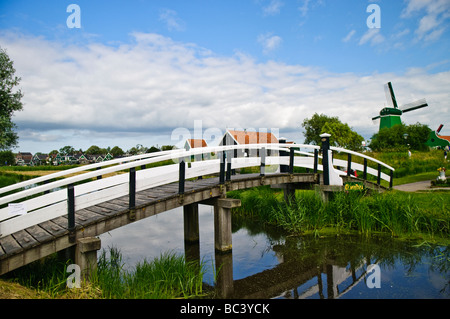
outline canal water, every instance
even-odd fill
[[[183,209],[177,208],[101,235],[102,248],[115,247],[119,249],[128,268],[132,269],[137,263],[145,259],[151,260],[166,252],[182,254],[193,249],[195,255],[201,259],[205,267],[204,283],[212,286],[226,285],[226,298],[300,298],[325,299],[330,298],[353,299],[379,298],[388,299],[419,298],[450,299],[450,255],[448,247],[405,242],[384,237],[367,239],[356,236],[297,237],[289,236],[271,227],[265,227],[259,223],[233,218],[233,249],[231,254],[215,254],[214,245],[213,207],[199,205],[200,247],[184,247]],[[215,264],[223,265],[220,269],[226,279],[215,276]]]

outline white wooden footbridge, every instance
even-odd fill
[[[386,180],[392,188],[393,168],[373,158],[351,151],[327,146],[329,135],[324,135],[322,147],[312,145],[292,144],[267,144],[233,145],[167,151],[145,154],[83,166],[36,178],[5,187],[0,189],[0,265],[0,275],[57,252],[75,246],[80,256],[99,249],[101,244],[95,241],[96,237],[111,230],[180,206],[184,206],[185,241],[198,241],[198,203],[215,205],[215,246],[218,251],[231,250],[231,209],[240,205],[239,200],[225,198],[227,191],[242,189],[264,185],[276,185],[285,189],[285,195],[314,184],[341,189],[346,178],[351,178],[352,170],[360,171],[359,181],[380,188],[381,180]],[[259,172],[251,174],[235,173],[246,167],[259,167]],[[347,154],[347,160],[332,159],[332,151]],[[248,157],[234,156],[240,150],[248,150]],[[307,173],[296,173],[294,167],[306,168]],[[363,164],[352,162],[355,157],[363,158]],[[373,183],[365,181],[369,175],[374,175]],[[328,155],[319,157],[319,152]],[[94,244],[88,240],[94,238]]]

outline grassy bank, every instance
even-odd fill
[[[386,233],[393,236],[426,238],[428,239],[447,238],[450,231],[450,213],[448,205],[450,198],[450,193],[407,193],[394,191],[366,196],[359,192],[338,192],[328,203],[324,203],[319,195],[313,191],[296,191],[296,198],[288,203],[283,200],[283,193],[266,187],[261,187],[249,190],[230,192],[229,197],[241,199],[242,206],[236,210],[242,215],[281,227],[290,233],[297,234],[313,233],[318,234],[331,229],[336,232],[356,232],[367,235],[373,233]]]
[[[125,270],[120,251],[111,247],[108,252],[103,249],[98,260],[98,269],[93,273],[89,283],[85,282],[81,284],[81,288],[67,288],[67,279],[72,272],[66,272],[68,263],[58,260],[56,254],[43,260],[30,264],[5,275],[0,279],[0,297],[4,299],[20,298],[35,299],[158,299],[191,298],[204,296],[203,283],[204,265],[193,262],[186,262],[183,256],[172,253],[165,253],[151,261],[145,260],[136,265],[135,269]]]

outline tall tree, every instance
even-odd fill
[[[408,149],[422,151],[429,150],[425,143],[428,139],[431,129],[426,125],[418,123],[410,125],[406,125],[402,123],[389,128],[383,128],[377,133],[373,135],[371,139],[370,148],[375,151],[404,151]]]
[[[304,134],[305,138],[304,144],[309,144],[311,143],[315,145],[321,145],[321,140],[320,135],[322,134],[322,130],[323,126],[327,123],[340,123],[338,117],[330,117],[324,114],[320,114],[315,113],[310,119],[306,118],[302,124],[305,130]]]
[[[322,114],[315,113],[311,119],[305,119],[302,124],[305,129],[305,144],[311,143],[317,145],[321,145],[321,140],[320,135],[323,133],[328,133],[331,135],[330,140],[330,144],[333,146],[341,147],[357,151],[361,149],[362,142],[364,138],[350,128],[347,124],[340,121],[338,117],[332,117]]]
[[[15,76],[16,69],[14,69],[13,62],[9,58],[5,50],[0,47],[0,150],[6,150],[17,146],[18,140],[18,134],[15,132],[16,126],[11,120],[12,116],[15,111],[20,111],[23,109],[23,105],[21,101],[23,95],[20,89],[16,90],[14,88],[19,85],[21,78]]]

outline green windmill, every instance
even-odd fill
[[[372,118],[372,120],[380,119],[379,129],[385,128],[389,128],[393,126],[401,123],[400,117],[403,113],[411,111],[428,106],[428,105],[425,99],[421,99],[417,101],[403,105],[400,107],[398,107],[397,103],[392,86],[391,82],[388,82],[385,86],[385,91],[386,97],[389,107],[383,108],[378,116]]]

